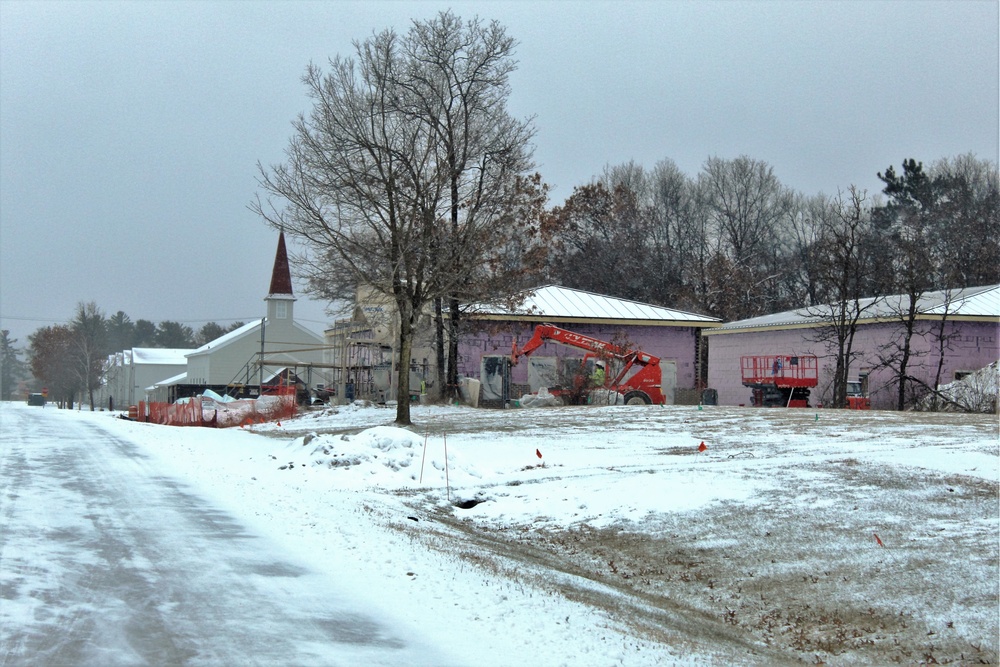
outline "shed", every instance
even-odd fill
[[[498,405],[548,386],[559,373],[566,359],[580,359],[585,354],[582,350],[550,342],[534,353],[527,362],[510,367],[511,352],[515,343],[522,345],[532,336],[535,326],[545,323],[557,324],[572,331],[660,357],[663,370],[663,390],[668,402],[698,403],[701,386],[701,331],[721,325],[717,318],[555,285],[547,285],[520,293],[504,303],[472,305],[465,313],[459,345],[459,376],[480,379],[482,387],[481,401],[488,405]]]
[[[186,380],[186,372],[184,372],[158,381],[146,389],[148,400],[152,402],[170,402],[174,389],[178,386],[184,385]]]
[[[998,335],[1000,328],[1000,285],[928,292],[918,300],[914,334],[911,341],[912,354],[907,374],[932,387],[941,367],[940,384],[947,384],[1000,359]],[[819,362],[819,380],[810,403],[831,405],[836,354],[823,333],[830,330],[825,316],[834,306],[828,305],[792,310],[730,323],[705,331],[708,342],[708,385],[718,392],[719,405],[750,404],[750,390],[741,384],[740,360],[743,355],[817,355]],[[898,349],[903,330],[899,313],[906,310],[908,296],[895,295],[887,297],[872,297],[858,302],[860,315],[848,377],[865,386],[873,408],[894,408],[899,385],[889,362],[894,350]]]

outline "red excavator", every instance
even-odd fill
[[[763,355],[741,357],[742,384],[752,389],[751,401],[753,406],[809,407],[810,388],[816,387],[818,383],[818,366],[817,357],[813,355]]]
[[[630,350],[614,344],[547,324],[536,326],[533,337],[518,350],[516,339],[513,345],[511,363],[515,366],[520,357],[528,356],[548,342],[554,342],[588,351],[582,361],[593,358],[599,360],[615,360],[622,368],[612,377],[606,377],[603,388],[620,393],[624,396],[624,402],[629,405],[650,404],[665,404],[666,399],[662,391],[662,378],[660,358],[643,352]],[[558,390],[552,390],[553,394],[558,395]]]

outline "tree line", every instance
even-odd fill
[[[23,380],[33,379],[33,390],[47,389],[51,399],[71,407],[75,401],[86,396],[93,407],[93,392],[99,388],[109,355],[137,347],[194,349],[244,325],[239,321],[225,327],[214,322],[207,322],[196,331],[180,322],[165,320],[158,323],[143,319],[133,320],[121,310],[107,317],[95,302],[78,304],[74,316],[68,323],[41,327],[28,336],[27,361],[20,359],[22,350],[16,347],[17,339],[11,339],[7,329],[0,333],[0,400],[10,400]]]
[[[878,175],[885,187],[881,193],[868,193],[853,187],[834,196],[805,196],[782,185],[767,163],[744,156],[729,160],[711,157],[697,176],[687,177],[668,159],[648,170],[634,163],[606,167],[601,179],[576,189],[564,203],[547,212],[540,222],[547,255],[543,273],[548,280],[581,289],[708,314],[730,321],[837,301],[842,295],[841,277],[846,268],[866,296],[984,285],[1000,282],[1000,194],[996,163],[965,155],[938,160],[926,170],[922,163],[907,158],[898,173],[893,165]],[[845,267],[844,248],[849,243],[866,256]],[[844,225],[847,218],[856,218],[846,239]]]

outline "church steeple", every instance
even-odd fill
[[[271,277],[269,292],[265,299],[267,303],[267,316],[270,321],[286,320],[290,321],[294,320],[292,310],[295,299],[293,292],[288,259],[283,230],[279,236],[278,244]]]
[[[268,296],[293,296],[292,285],[283,229],[279,236],[277,249],[273,267],[272,274]]]

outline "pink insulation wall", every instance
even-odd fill
[[[817,341],[817,331],[810,328],[725,333],[708,336],[708,386],[717,390],[720,405],[750,405],[750,390],[741,384],[740,357],[744,355],[795,354],[815,354],[820,360],[819,384],[810,397],[810,405],[831,405],[834,357],[829,353],[826,342]],[[853,349],[860,355],[851,363],[850,378],[854,379],[864,372],[869,372],[869,391],[873,408],[890,409],[895,407],[898,386],[891,370],[881,367],[880,359],[893,349],[900,336],[901,325],[893,323],[861,325],[855,337]],[[947,342],[941,376],[941,384],[952,382],[958,373],[978,370],[1000,358],[999,326],[994,322],[946,322],[945,335]],[[909,374],[933,386],[941,356],[938,352],[938,322],[920,321],[911,345],[913,356],[909,364]]]
[[[696,385],[696,361],[698,329],[693,327],[624,325],[616,324],[558,323],[557,326],[602,340],[614,342],[624,336],[635,348],[676,363],[676,388],[681,389],[693,389]],[[465,322],[467,331],[462,335],[459,346],[459,376],[479,378],[483,356],[510,356],[515,336],[519,345],[526,343],[531,337],[538,322]],[[535,351],[534,356],[557,357],[583,357],[584,350],[552,342]],[[519,384],[527,384],[527,364],[518,364],[511,371],[511,382]]]

